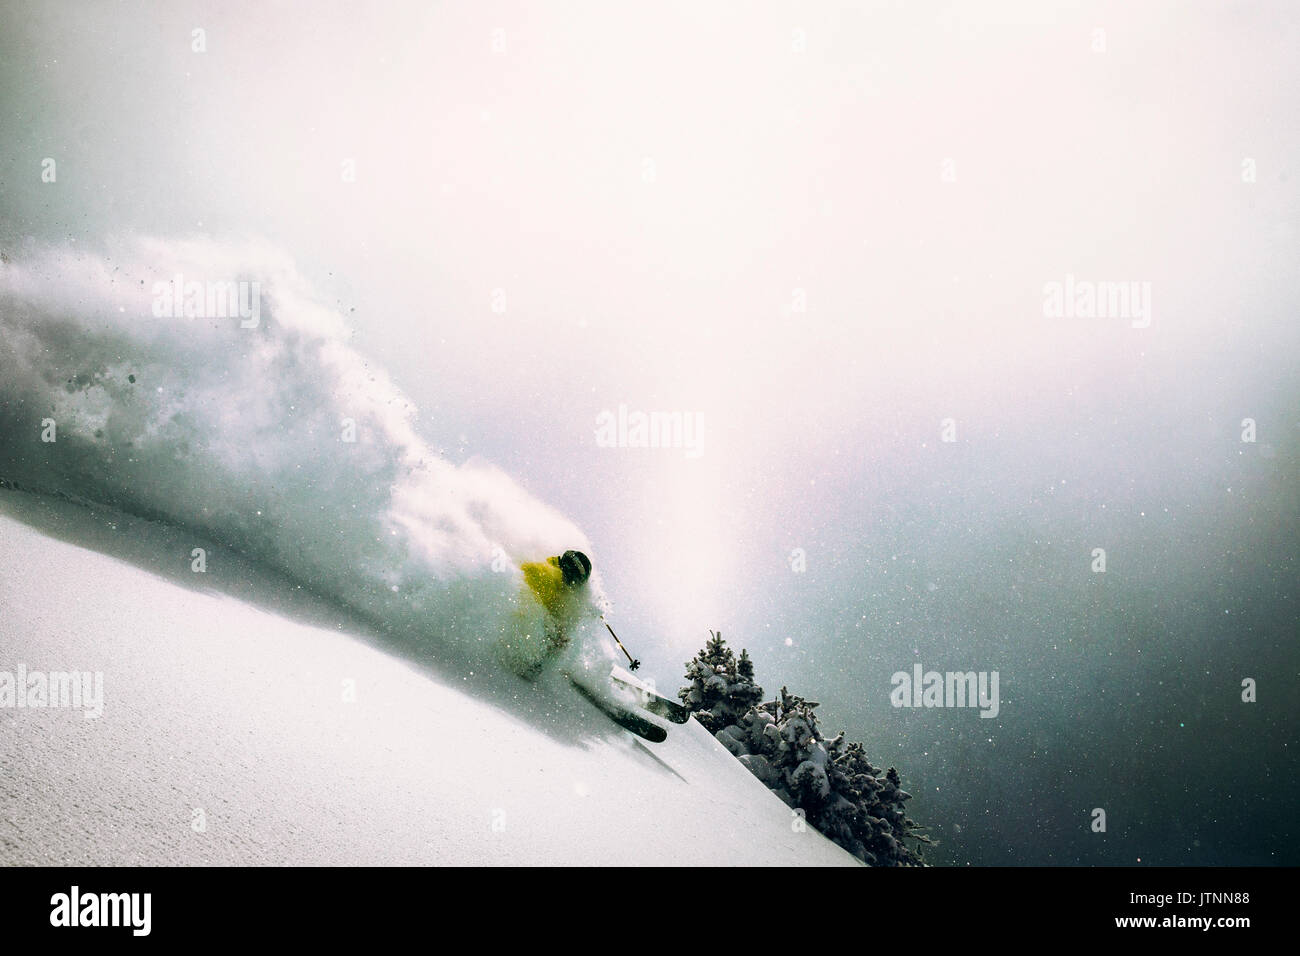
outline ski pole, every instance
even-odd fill
[[[634,671],[640,667],[640,661],[633,658],[622,643],[606,620],[602,617],[601,619],[618,646],[627,657],[630,663],[630,670]]]

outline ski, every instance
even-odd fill
[[[684,724],[689,719],[690,713],[682,704],[661,695],[656,691],[633,676],[622,668],[615,666],[611,673],[611,680],[616,684],[636,694],[642,707],[650,713],[675,723]]]
[[[597,707],[617,724],[627,730],[651,742],[663,742],[667,737],[667,732],[661,727],[631,710],[614,703],[603,700],[596,694],[569,675],[570,682],[581,695]]]

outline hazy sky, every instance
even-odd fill
[[[1297,456],[1297,69],[1300,11],[1293,3],[1121,3],[863,3],[567,3],[339,4],[3,4],[0,34],[0,244],[32,238],[98,249],[113,234],[267,239],[282,248],[356,329],[353,341],[419,405],[421,432],[455,462],[481,454],[566,513],[590,536],[622,636],[666,686],[713,626],[754,653],[761,682],[820,698],[831,731],[844,727],[884,763],[896,762],[949,860],[983,862],[1298,862],[1295,796]],[[889,708],[890,675],[915,663],[1002,673],[1001,715]],[[596,417],[619,408],[701,416],[702,451],[598,447]],[[1150,317],[1045,315],[1045,285],[1067,279],[1148,289]],[[1253,710],[1238,700],[1243,676],[1268,682]],[[1088,810],[1112,805],[1110,834],[1088,833]],[[1256,420],[1257,442],[1241,442],[1242,419]],[[1091,571],[1095,547],[1107,549],[1106,574]],[[44,159],[57,161],[57,182],[41,182]]]

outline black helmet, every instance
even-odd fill
[[[585,583],[589,578],[592,565],[590,559],[580,551],[566,550],[559,560],[559,565],[566,585],[575,586]]]

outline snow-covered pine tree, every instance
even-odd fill
[[[736,677],[729,686],[726,701],[726,713],[738,719],[763,700],[763,688],[756,683],[754,667],[746,649],[742,648],[741,655],[737,660]]]
[[[883,774],[869,763],[861,744],[846,742],[842,733],[830,740],[823,739],[814,712],[819,703],[792,694],[784,686],[778,699],[760,704],[761,690],[754,681],[753,665],[744,651],[737,661],[719,634],[712,633],[710,642],[687,666],[688,685],[678,693],[683,702],[729,751],[789,806],[802,810],[809,825],[870,865],[923,865],[920,855],[905,841],[930,842],[905,812],[904,803],[912,796],[901,789],[901,781],[894,767]],[[736,717],[741,700],[750,702]]]
[[[677,693],[685,706],[707,730],[715,734],[724,727],[731,725],[762,699],[763,691],[754,681],[754,670],[752,662],[744,648],[738,660],[719,632],[710,632],[710,639],[704,648],[686,665],[688,685]]]

